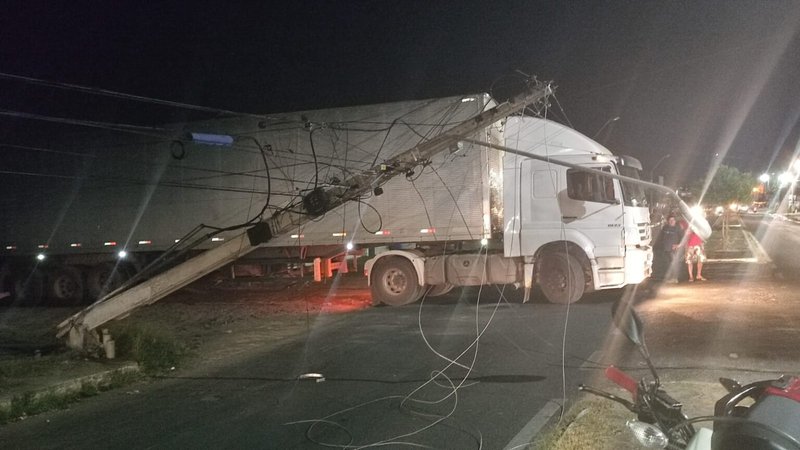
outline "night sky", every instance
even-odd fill
[[[18,2],[17,8],[7,4],[0,18],[0,72],[244,112],[265,113],[488,92],[503,97],[520,85],[519,71],[553,81],[558,87],[553,117],[604,143],[613,151],[641,158],[646,172],[666,155],[656,171],[674,184],[704,175],[719,161],[752,172],[784,170],[800,139],[800,36],[800,3],[793,1],[661,1],[566,2],[517,1],[291,2],[160,2]],[[0,78],[0,110],[141,125],[197,118],[186,111],[63,91]],[[28,144],[55,128],[39,121],[0,116],[0,144]]]

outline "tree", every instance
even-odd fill
[[[737,168],[725,165],[720,165],[705,193],[702,192],[705,180],[699,180],[692,185],[691,190],[695,198],[702,198],[703,203],[709,205],[725,205],[731,203],[749,203],[751,200],[753,187],[758,185],[757,179],[749,172],[740,172]]]

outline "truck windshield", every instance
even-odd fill
[[[625,206],[644,207],[648,206],[648,204],[644,187],[639,185],[623,181],[622,183],[623,199]],[[618,166],[621,175],[632,178],[640,179],[639,172],[635,167],[625,166]]]

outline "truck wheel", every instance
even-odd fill
[[[72,266],[62,266],[53,270],[49,278],[49,296],[59,305],[73,305],[82,302],[84,297],[84,286],[82,274],[78,269]]]
[[[450,292],[455,286],[449,283],[445,283],[441,284],[435,285],[429,287],[426,293],[427,297],[435,297],[444,295]]]
[[[10,272],[11,272],[8,264],[2,264],[0,267],[0,305],[10,304],[11,297],[13,297],[14,286],[13,279]]]
[[[103,263],[92,267],[87,276],[87,290],[90,297],[93,301],[98,299],[110,292],[118,288],[127,278],[124,267],[111,263]]]
[[[34,306],[40,304],[44,297],[44,277],[42,271],[38,269],[34,269],[29,272],[21,273],[17,273],[13,280],[13,288],[14,304],[22,306]]]
[[[412,303],[418,300],[424,289],[419,285],[416,271],[410,261],[401,257],[386,257],[378,261],[372,271],[371,290],[374,304],[386,304],[392,306],[400,306]]]
[[[547,300],[552,303],[565,304],[577,302],[583,295],[585,288],[585,278],[580,264],[575,257],[563,252],[547,252],[542,255],[538,264],[537,277],[538,283]]]

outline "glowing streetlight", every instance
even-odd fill
[[[770,179],[770,175],[767,173],[763,173],[763,174],[759,176],[759,181],[763,183],[768,183]]]
[[[596,139],[605,128],[612,123],[618,121],[620,118],[620,116],[616,116],[607,120],[598,130],[594,135],[592,139]]]

